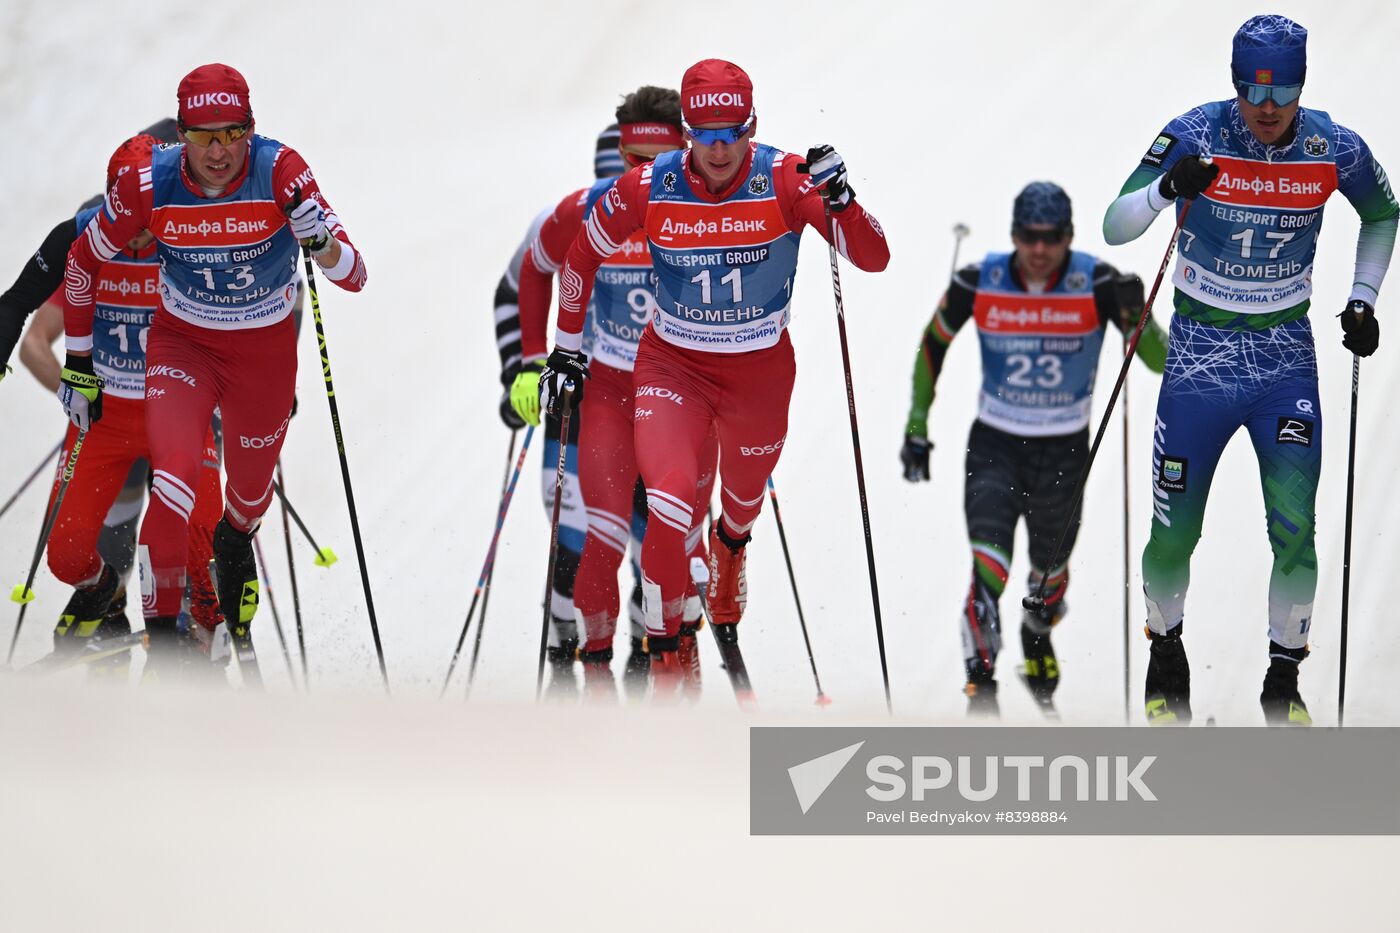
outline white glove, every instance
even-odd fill
[[[313,199],[306,199],[288,212],[288,223],[295,238],[303,245],[307,246],[313,254],[321,253],[328,247],[331,236],[325,221],[324,213],[318,203]]]

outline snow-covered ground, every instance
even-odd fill
[[[247,75],[260,131],[300,149],[367,259],[371,283],[361,296],[321,287],[331,357],[386,653],[399,706],[382,706],[312,335],[303,333],[300,409],[284,451],[289,493],[317,535],[343,558],[329,571],[298,561],[314,687],[365,713],[364,743],[397,735],[392,753],[356,745],[352,716],[292,701],[265,612],[259,634],[271,696],[245,704],[218,703],[219,722],[183,707],[168,714],[211,754],[193,766],[197,796],[170,804],[197,821],[240,784],[211,764],[223,760],[224,722],[240,713],[280,735],[270,750],[315,741],[352,748],[347,768],[401,754],[420,763],[384,762],[385,797],[364,774],[348,777],[348,813],[317,797],[316,762],[277,759],[249,769],[264,794],[311,795],[310,812],[277,800],[256,824],[323,858],[371,799],[383,802],[376,860],[426,866],[439,845],[507,847],[502,861],[471,855],[479,877],[436,869],[396,875],[398,896],[421,907],[460,885],[460,918],[513,868],[535,880],[557,874],[569,893],[535,898],[522,880],[519,905],[568,924],[590,836],[601,834],[619,918],[638,882],[680,868],[684,908],[646,894],[641,922],[692,924],[717,915],[713,878],[731,875],[758,897],[760,869],[777,873],[783,906],[805,910],[814,879],[866,885],[931,918],[1018,887],[1023,876],[1067,882],[1079,857],[1094,857],[1093,892],[1128,922],[1161,923],[1133,900],[1200,884],[1190,841],[960,841],[955,851],[916,841],[841,841],[801,846],[744,836],[744,730],[713,659],[688,771],[612,762],[638,745],[600,737],[599,752],[568,737],[598,719],[530,712],[547,528],[536,494],[538,451],[507,523],[475,692],[502,720],[432,705],[487,546],[509,435],[500,425],[490,298],[504,264],[536,211],[590,180],[593,140],[622,94],[644,82],[675,86],[688,63],[714,55],[741,62],[754,77],[762,140],[796,151],[829,140],[847,157],[855,187],[889,234],[894,260],[882,276],[845,271],[845,290],[895,708],[914,722],[957,718],[963,704],[956,620],[970,565],[961,510],[963,441],[974,414],[979,361],[971,331],[955,342],[932,415],[934,483],[913,488],[900,479],[897,458],[916,344],[948,273],[954,222],[972,226],[962,259],[1007,247],[1011,198],[1030,179],[1053,179],[1069,190],[1079,215],[1076,245],[1151,280],[1169,236],[1165,220],[1131,246],[1107,250],[1098,231],[1103,210],[1166,120],[1190,106],[1228,95],[1229,36],[1257,7],[1236,1],[1186,8],[1078,3],[882,4],[388,4],[191,6],[162,0],[127,6],[9,0],[0,7],[0,129],[8,143],[0,180],[0,268],[11,274],[54,224],[99,187],[109,150],[136,129],[173,112],[175,83],[194,64],[221,59]],[[798,376],[788,443],[776,478],[823,683],[839,714],[881,723],[883,706],[825,249],[809,234],[794,304]],[[1269,557],[1253,453],[1241,435],[1218,470],[1187,607],[1196,708],[1225,725],[1258,724]],[[1395,331],[1385,324],[1381,352],[1363,366],[1347,723],[1400,723],[1400,632],[1392,624],[1386,579],[1395,559]],[[1090,726],[1122,720],[1122,436],[1114,423],[1090,484],[1066,620],[1057,633],[1065,720]],[[1331,316],[1348,293],[1357,219],[1338,196],[1314,272],[1326,441],[1318,536],[1320,586],[1303,691],[1319,723],[1335,722],[1349,367]],[[1388,4],[1293,2],[1284,11],[1312,29],[1307,103],[1358,130],[1393,172],[1400,163],[1400,137],[1376,63],[1389,60],[1400,12]],[[745,654],[765,708],[800,722],[820,722],[771,517],[762,517],[751,552]],[[44,728],[74,729],[67,748],[17,770],[4,809],[25,811],[21,838],[36,840],[64,798],[40,779],[80,762],[101,794],[104,776],[71,703],[34,704],[21,720],[10,694],[11,733],[38,746]],[[400,798],[419,769],[447,768],[442,800],[516,791],[471,763],[478,737],[495,755],[552,778],[531,785],[544,800],[528,837],[498,815],[482,824]],[[63,432],[59,405],[21,371],[0,385],[0,496],[6,496]],[[1137,563],[1148,526],[1149,433],[1157,379],[1136,366],[1131,380],[1132,688],[1136,711],[1145,656]],[[209,890],[211,910],[230,864],[208,847],[154,880],[131,861],[135,900],[184,883]],[[0,574],[22,579],[43,504],[34,491],[0,522]],[[39,657],[66,591],[43,570],[16,661]],[[1212,857],[1259,891],[1282,873],[1263,845],[1215,842]],[[348,846],[302,876],[323,895],[342,883],[349,907],[371,899],[370,874],[332,875],[364,848]],[[89,831],[72,820],[26,866],[57,876]],[[696,788],[674,833],[656,826],[660,776]],[[129,760],[109,742],[124,801],[167,759]],[[597,788],[605,825],[562,829],[580,811],[579,787]],[[1036,721],[1031,701],[1009,686],[1002,706],[1010,721]],[[1057,899],[1037,925],[1078,925],[1073,902]],[[1308,863],[1371,851],[1309,842]],[[286,573],[272,520],[273,585],[287,603]],[[112,696],[101,705],[149,717],[153,702]],[[1027,566],[1020,551],[1004,609],[1011,616]],[[1110,348],[1100,369],[1100,412],[1117,369]],[[118,824],[135,832],[156,801],[134,805]],[[313,923],[369,921],[371,914],[347,908]],[[673,850],[688,829],[704,829],[705,841]],[[151,787],[175,792],[166,772]]]

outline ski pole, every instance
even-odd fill
[[[332,377],[326,337],[319,302],[313,259],[307,241],[301,245],[329,408],[336,444],[358,562],[370,625],[379,668],[386,693],[391,692],[386,663],[377,620],[349,469],[346,449]],[[298,187],[294,194],[292,205],[300,204],[301,194]]]
[[[288,505],[284,495],[279,501],[281,502],[284,543],[286,552],[301,666],[302,685],[309,693],[309,671],[307,663],[306,647],[299,593],[299,587],[296,574],[290,527]],[[276,467],[276,486],[280,491],[284,484],[284,477],[280,459]]]
[[[469,692],[474,680],[483,634],[492,582],[494,577],[494,556],[485,579],[485,583],[482,593],[482,606],[480,619],[474,641],[471,660],[468,672],[467,692]],[[509,478],[515,443],[516,431],[512,429],[506,464],[507,477],[503,478],[503,497],[514,484]],[[525,442],[527,448],[530,438],[530,431],[527,430]],[[522,448],[521,463],[523,464],[525,452]],[[514,474],[518,476],[519,467]]]
[[[52,507],[47,510],[26,580],[23,584],[16,584],[11,593],[11,600],[22,605],[7,653],[7,664],[11,663],[28,605],[35,597],[32,586],[49,537],[74,474],[87,431],[79,430],[63,470]]]
[[[305,523],[288,499],[279,477],[273,484],[273,488],[280,502],[285,515],[289,515],[303,535],[317,553],[314,562],[316,566],[329,567],[339,559],[329,547],[324,548],[320,547]]]
[[[532,425],[527,430],[513,474],[509,475],[507,484],[503,489],[502,497],[498,507],[494,530],[476,587],[439,694],[440,699],[445,693],[459,659],[466,636],[479,599],[489,584],[493,572],[496,553],[506,514],[527,455],[534,430]],[[482,621],[478,628],[476,646],[479,650],[481,627],[484,623],[485,610],[483,605]],[[516,432],[512,431],[510,453],[514,454],[514,443]],[[474,652],[472,667],[474,672],[476,656]],[[507,469],[511,465],[508,458]]]
[[[1344,548],[1341,602],[1341,620],[1338,701],[1338,726],[1344,726],[1344,713],[1348,641],[1353,507],[1358,408],[1359,402],[1359,380],[1360,356],[1353,353],[1351,390],[1346,501],[1345,512]],[[1364,315],[1364,307],[1358,301],[1351,309],[1359,321]]]
[[[869,577],[884,693],[888,712],[893,713],[886,652],[882,621],[868,503],[862,461],[850,358],[845,322],[834,226],[829,204],[824,205],[831,273],[850,422],[855,468],[864,533]]]
[[[45,469],[53,459],[59,455],[63,442],[61,441],[48,453],[25,479],[18,488],[0,508],[0,519],[4,516],[18,499]]]
[[[970,235],[970,228],[966,225],[962,223],[956,223],[953,228],[953,232],[955,239],[950,272],[950,281],[956,274],[958,266],[958,258],[961,244],[963,239]]]
[[[257,562],[261,571],[262,579],[266,585],[269,604],[273,618],[274,626],[288,670],[294,692],[297,688],[296,673],[285,637],[280,615],[277,605],[273,588],[267,568],[267,564],[261,548],[258,536],[254,536],[254,545]]]
[[[779,535],[803,637],[817,692],[816,704],[822,706],[829,705],[831,700],[824,692],[821,686],[807,627],[801,604],[787,540],[774,484],[771,475],[766,482]]]
[[[1130,691],[1130,624],[1131,604],[1130,547],[1130,438],[1129,415],[1129,383],[1126,377],[1123,384],[1123,407],[1122,411],[1123,433],[1123,573],[1123,674],[1124,720],[1126,725],[1131,722]],[[1128,337],[1124,334],[1125,357],[1129,352]]]
[[[1119,373],[1079,478],[1071,505],[1057,541],[1049,567],[1059,566],[1063,547],[1070,528],[1076,519],[1089,474],[1118,397],[1123,387],[1138,344],[1167,269],[1178,238],[1194,201],[1188,199],[1181,210],[1152,288],[1130,338]],[[1049,573],[1043,575],[1036,593],[1022,598],[1023,608],[1031,612],[1041,612],[1045,604],[1044,599]]]
[[[548,563],[541,634],[539,645],[537,669],[537,703],[542,695],[544,671],[548,636],[552,614],[552,596],[557,560],[560,514],[566,471],[566,459],[574,393],[572,381],[566,382],[562,398],[560,449],[555,480],[554,498],[552,512]]]

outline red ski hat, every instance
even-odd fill
[[[753,110],[753,86],[749,77],[739,66],[727,61],[708,58],[693,65],[684,74],[680,88],[683,120],[691,126],[706,123],[724,123],[736,125],[745,123]]]
[[[118,146],[111,156],[107,166],[107,188],[111,187],[121,169],[127,166],[138,167],[149,162],[153,147],[160,144],[159,140],[149,134],[140,134],[128,139]]]
[[[253,119],[247,82],[238,71],[226,64],[212,63],[198,67],[182,79],[177,90],[178,120],[186,128],[218,123],[244,124]]]

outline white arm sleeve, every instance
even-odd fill
[[[1363,300],[1375,307],[1379,292],[1390,262],[1397,235],[1397,221],[1394,217],[1383,220],[1362,222],[1358,238],[1353,285],[1348,301]]]
[[[1103,235],[1108,245],[1120,245],[1135,239],[1147,230],[1159,212],[1174,202],[1163,197],[1158,190],[1158,178],[1154,178],[1150,183],[1143,187],[1120,196],[1108,207],[1103,224]]]

